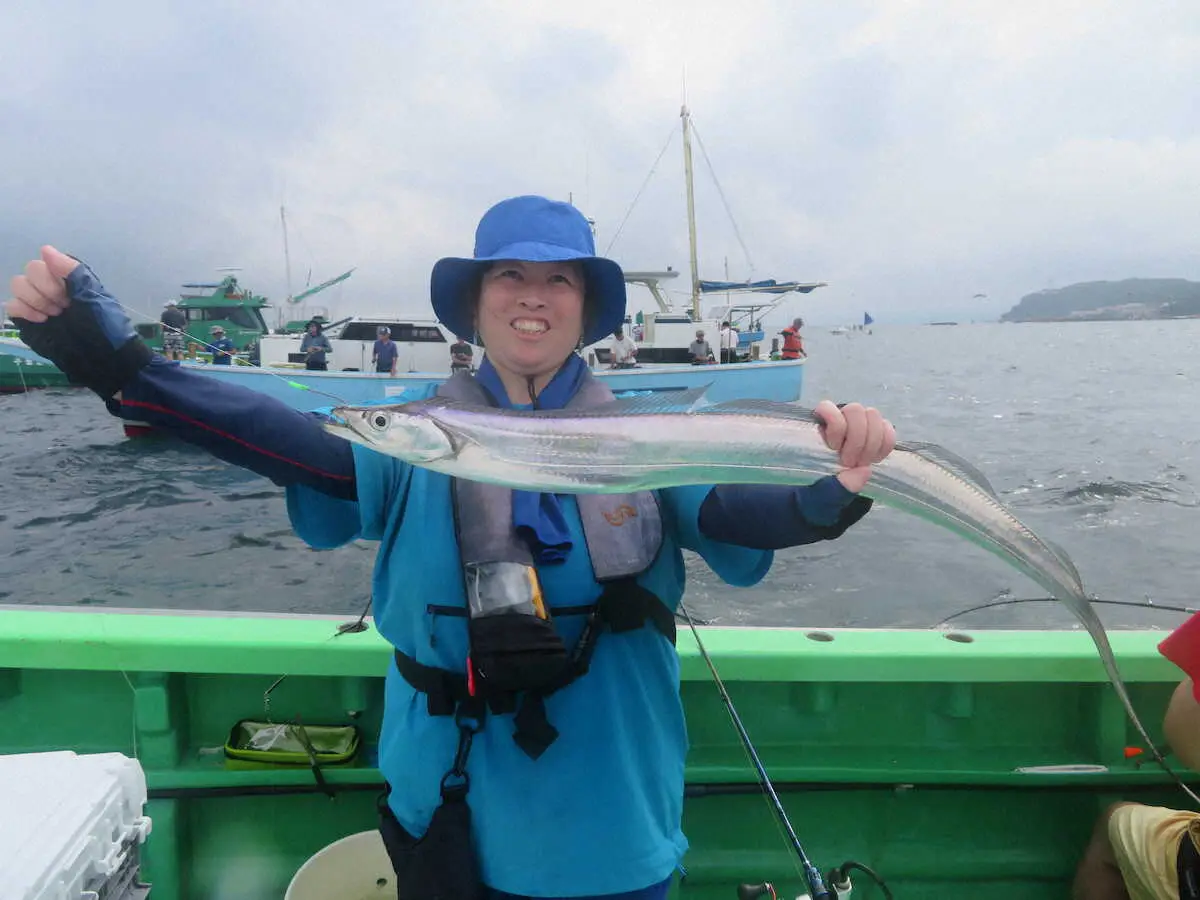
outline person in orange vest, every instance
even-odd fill
[[[803,319],[798,317],[793,320],[791,325],[780,332],[784,337],[784,342],[781,353],[782,360],[791,360],[806,358],[807,354],[804,350],[800,330],[803,326]]]

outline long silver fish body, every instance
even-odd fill
[[[327,430],[378,451],[447,475],[530,491],[564,493],[617,493],[695,484],[806,484],[840,471],[837,455],[826,446],[815,413],[797,405],[757,400],[736,400],[700,406],[698,391],[634,398],[582,410],[515,411],[440,399],[395,405],[335,408]],[[901,443],[875,467],[863,495],[947,529],[1006,561],[1068,606],[1093,638],[1105,669],[1129,717],[1149,747],[1155,747],[1133,707],[1102,624],[1085,591],[1078,571],[1065,553],[1037,535],[1002,504],[984,476],[964,460],[933,444]]]

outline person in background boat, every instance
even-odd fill
[[[613,333],[610,347],[611,369],[630,369],[636,366],[637,347],[635,342],[624,334],[623,327],[618,327]]]
[[[265,394],[208,378],[152,353],[90,268],[48,246],[14,281],[8,310],[29,345],[100,396],[114,415],[159,427],[286,487],[291,526],[311,547],[333,548],[361,538],[379,543],[372,584],[374,625],[395,650],[387,675],[378,764],[386,785],[377,822],[396,871],[399,900],[527,900],[534,897],[663,900],[688,845],[682,827],[687,740],[673,615],[685,589],[684,549],[695,552],[726,584],[749,587],[764,578],[778,549],[837,539],[869,512],[871,500],[858,494],[895,444],[894,428],[874,409],[821,401],[814,409],[844,468],[808,486],[702,485],[620,495],[543,495],[459,480],[337,438],[323,428],[320,414],[299,412]],[[476,374],[458,372],[438,390],[444,397],[506,408],[582,409],[610,402],[612,395],[576,352],[614,332],[624,319],[627,289],[619,265],[596,255],[589,222],[573,205],[526,196],[498,202],[478,222],[473,256],[439,259],[431,276],[431,302],[437,317],[455,334],[474,333],[485,354]]]
[[[705,333],[703,329],[698,329],[695,334],[695,339],[689,346],[689,352],[690,360],[692,365],[706,365],[715,361],[711,347],[705,338]]]
[[[389,374],[394,377],[397,373],[398,347],[390,338],[390,328],[386,326],[380,326],[377,330],[377,339],[374,343],[373,348],[372,362],[377,374]]]
[[[231,365],[235,348],[232,340],[226,337],[223,326],[217,325],[210,329],[211,338],[209,348],[212,353],[212,365]]]
[[[803,327],[804,323],[802,318],[798,317],[792,321],[791,325],[783,329],[780,333],[785,339],[781,350],[781,358],[785,360],[793,360],[807,357],[800,332]]]
[[[726,321],[722,323],[720,334],[721,356],[721,363],[732,363],[737,362],[736,348],[739,342],[738,332],[733,328],[730,322]]]
[[[323,333],[323,327],[321,322],[314,320],[307,323],[306,333],[301,342],[300,351],[305,354],[305,369],[313,371],[327,371],[327,353],[332,352],[332,347],[328,339]]]
[[[1116,802],[1102,812],[1076,872],[1073,888],[1073,900],[1200,900],[1200,812],[1145,805],[1137,802]],[[1200,613],[1195,614],[1159,643],[1159,650],[1187,675],[1176,687],[1164,715],[1163,734],[1171,752],[1187,768],[1200,772],[1200,697],[1196,686],[1200,679]]]
[[[170,360],[183,360],[185,348],[185,331],[187,323],[187,318],[185,313],[178,309],[178,301],[171,299],[165,302],[165,308],[160,318],[163,337],[163,355]]]
[[[472,345],[462,336],[456,334],[456,342],[450,346],[451,362],[451,374],[461,371],[472,371],[474,354]]]

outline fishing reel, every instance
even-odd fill
[[[852,869],[856,869],[869,877],[879,886],[885,900],[893,900],[893,894],[884,880],[873,869],[853,860],[848,860],[840,866],[831,869],[827,874],[823,883],[817,870],[813,869],[807,873],[811,884],[809,890],[797,896],[794,900],[850,900],[853,888],[849,874]],[[775,887],[768,882],[757,884],[740,884],[737,890],[737,900],[781,900]]]
[[[850,900],[853,888],[849,875],[849,868],[866,868],[854,862],[848,862],[842,866],[831,870],[826,877],[827,887],[821,885],[823,891],[815,900]],[[740,884],[737,890],[737,900],[782,900],[774,886],[769,881],[758,884]],[[886,897],[891,898],[891,894],[886,885],[874,873],[870,873],[883,888]],[[797,896],[794,900],[814,900],[812,894],[807,891]]]

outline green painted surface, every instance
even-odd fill
[[[67,377],[57,367],[50,363],[22,359],[0,352],[0,392],[20,392],[31,388],[58,387],[68,386]]]
[[[1105,804],[1121,797],[1178,805],[1186,799],[1161,770],[1124,759],[1123,748],[1135,739],[1086,635],[1076,632],[966,632],[967,643],[930,631],[828,631],[834,640],[813,640],[804,629],[708,629],[702,635],[808,851],[823,870],[854,858],[885,876],[898,897],[1062,898],[1095,816]],[[342,619],[107,613],[7,608],[0,612],[0,735],[0,752],[54,750],[136,752],[148,774],[154,828],[144,856],[155,900],[234,900],[280,896],[292,874],[308,856],[341,836],[374,827],[373,804],[381,783],[373,762],[390,648],[374,632],[333,636]],[[692,845],[677,897],[731,900],[740,881],[773,880],[789,898],[800,891],[793,861],[689,633],[679,633],[690,740],[685,827]],[[310,723],[359,725],[368,743],[357,766],[327,771],[336,799],[318,793],[307,770],[227,770],[218,750],[239,718],[286,720],[298,715]],[[1163,632],[1114,632],[1111,636],[1138,710],[1154,736],[1178,672],[1155,652]],[[1110,772],[1085,776],[1020,774],[1017,766],[1104,763]],[[882,896],[858,877],[854,897]]]

